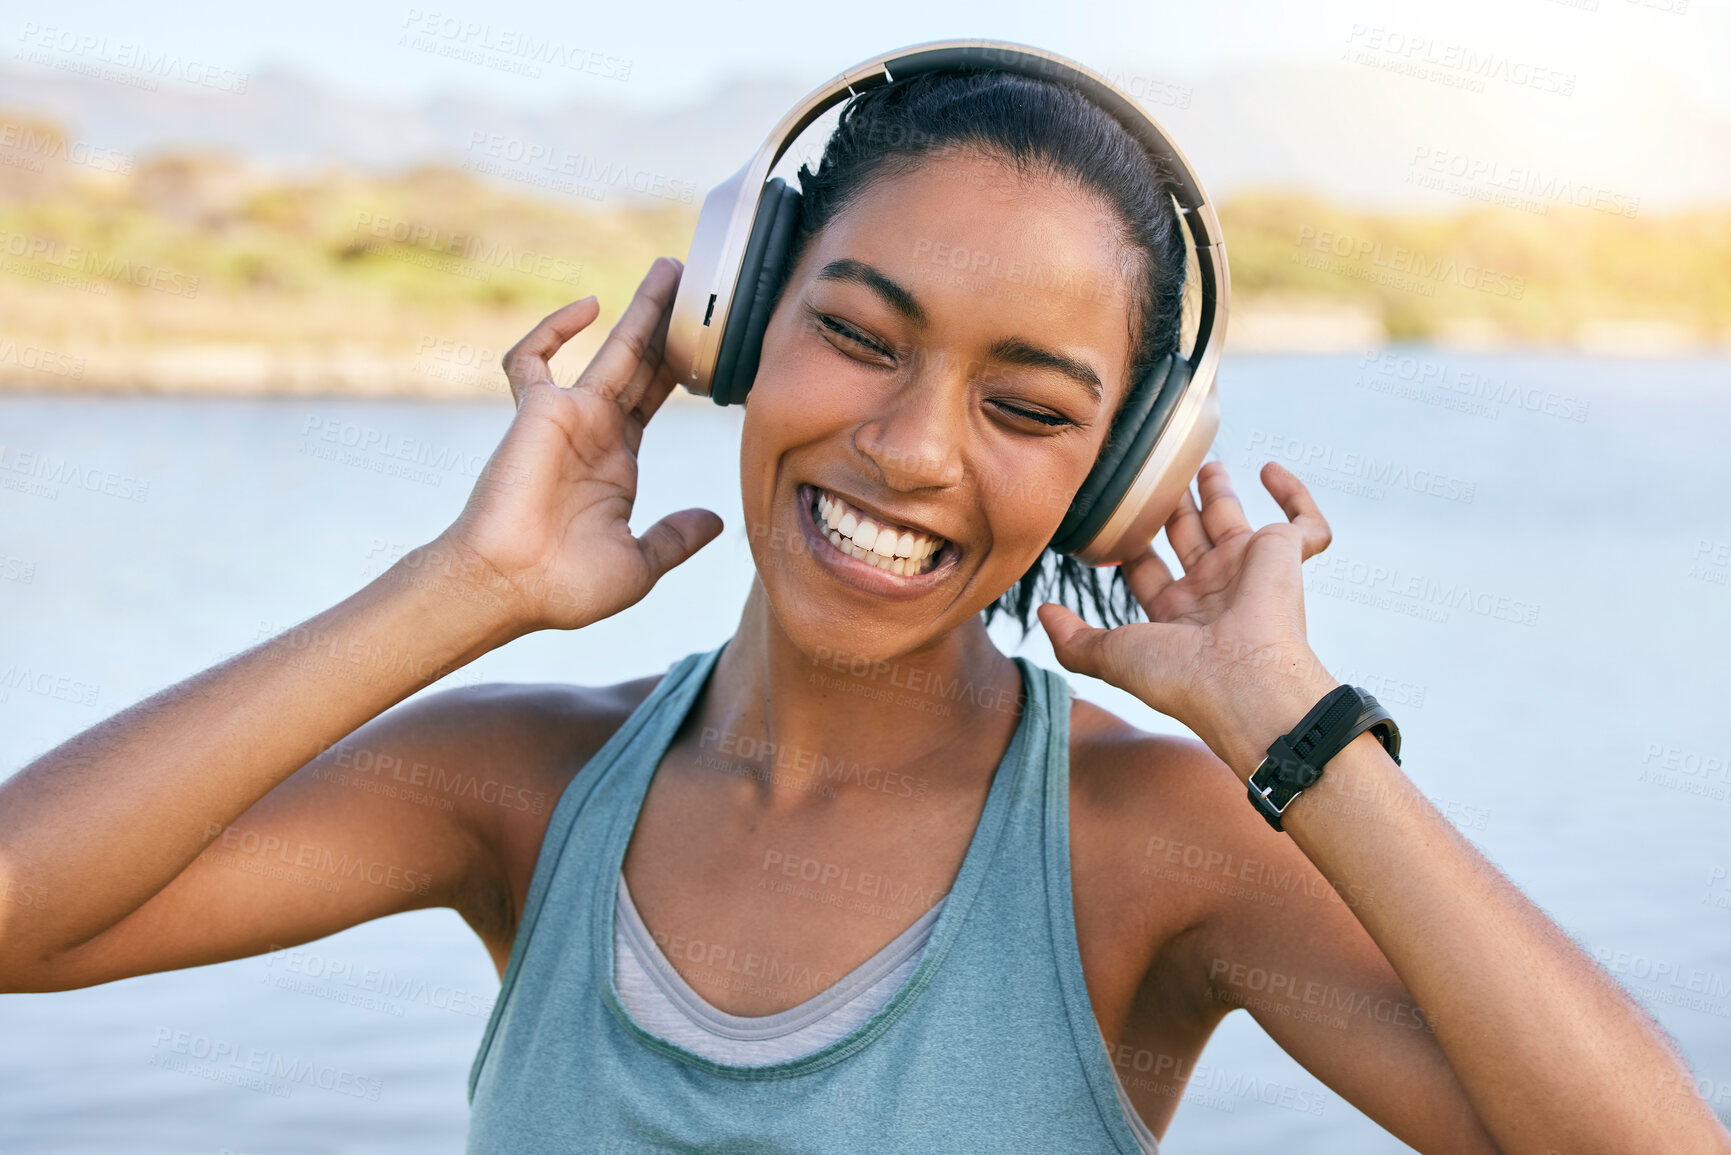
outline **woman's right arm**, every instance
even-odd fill
[[[399,706],[410,695],[501,644],[539,628],[575,629],[620,612],[720,531],[720,519],[706,510],[680,510],[635,537],[629,529],[642,429],[674,384],[660,356],[680,267],[659,259],[585,373],[568,389],[552,384],[547,361],[599,312],[589,297],[545,318],[505,359],[519,411],[453,526],[355,594],[292,630],[146,699],[45,753],[0,787],[0,991],[56,990],[239,957],[309,940],[386,914],[433,905],[464,906],[502,871],[499,838],[529,808],[511,769],[533,759],[530,710],[572,712],[568,702],[521,695],[507,708],[487,686],[451,691]]]

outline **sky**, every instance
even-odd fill
[[[111,54],[130,44],[161,52],[179,52],[238,75],[281,66],[348,94],[406,106],[455,92],[522,108],[546,107],[579,98],[648,109],[684,104],[730,79],[775,78],[814,84],[867,56],[915,42],[966,35],[1037,44],[1106,71],[1119,66],[1178,80],[1238,66],[1335,59],[1368,37],[1438,53],[1454,46],[1501,53],[1578,77],[1586,90],[1600,77],[1631,75],[1679,86],[1700,106],[1731,115],[1731,0],[1438,0],[1428,3],[1334,0],[1225,0],[1180,4],[1146,0],[1066,0],[1064,4],[1013,0],[873,0],[872,4],[774,4],[756,0],[588,5],[527,0],[456,0],[407,4],[345,0],[298,0],[286,4],[204,0],[25,0],[0,21],[8,57],[49,36],[74,36]],[[551,69],[532,79],[491,68],[461,59],[464,44],[518,45],[527,37],[555,44],[593,70]]]

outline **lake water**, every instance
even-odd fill
[[[1403,727],[1406,771],[1486,854],[1615,973],[1678,1042],[1722,1115],[1731,1119],[1731,709],[1731,362],[1468,356],[1412,350],[1373,357],[1233,358],[1221,370],[1225,422],[1217,444],[1257,525],[1279,516],[1253,474],[1272,455],[1302,470],[1335,528],[1334,545],[1309,567],[1307,601],[1313,645],[1334,672],[1382,697]],[[511,416],[506,398],[435,404],[330,400],[71,399],[8,396],[0,411],[0,775],[132,702],[333,604],[449,523]],[[499,983],[483,950],[453,912],[435,910],[374,922],[290,952],[59,994],[0,997],[0,1152],[459,1152],[464,1144],[466,1074]],[[729,636],[752,574],[736,497],[739,413],[697,403],[667,406],[646,435],[637,526],[675,508],[705,503],[728,522],[724,534],[631,611],[577,634],[545,633],[516,641],[447,679],[605,683],[653,672]],[[1231,1015],[1210,1044],[1163,1144],[1167,1152],[1405,1150],[1282,1053],[1244,1013]],[[234,1085],[176,1049],[259,1050],[339,1075],[329,1083]],[[440,464],[404,473],[388,455],[319,456],[334,441],[424,439]],[[1152,731],[1181,728],[1104,684],[1070,675],[1080,692]],[[1038,627],[1019,652],[1057,669]],[[59,480],[33,475],[21,454],[46,454]]]

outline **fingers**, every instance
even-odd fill
[[[723,525],[721,517],[706,509],[690,508],[666,515],[637,538],[638,546],[650,570],[652,586],[667,572],[689,558],[721,532]]]
[[[1104,679],[1107,662],[1104,650],[1108,631],[1090,626],[1070,609],[1055,603],[1045,603],[1037,607],[1036,613],[1051,642],[1055,656],[1066,669],[1089,676]]]
[[[1152,605],[1158,594],[1175,580],[1169,569],[1150,544],[1147,552],[1123,564],[1123,573],[1129,588],[1147,616],[1153,620]]]
[[[1201,557],[1213,544],[1207,533],[1198,507],[1187,485],[1180,497],[1179,503],[1166,525],[1168,539],[1182,567],[1187,573],[1193,570]]]
[[[568,341],[594,321],[600,310],[597,297],[591,295],[562,307],[546,317],[504,355],[501,362],[511,387],[514,399],[520,402],[523,390],[532,384],[552,381],[549,363],[554,354]]]
[[[639,449],[643,429],[677,383],[665,358],[659,355],[651,361],[644,361],[634,377],[631,394],[637,399],[630,415],[636,420],[627,423],[626,430],[627,441],[634,455]],[[664,351],[666,337],[671,318],[671,309],[663,313],[652,340],[652,348]]]
[[[1302,531],[1302,557],[1305,561],[1324,550],[1332,540],[1332,531],[1306,487],[1295,475],[1278,462],[1271,461],[1265,464],[1261,472],[1261,479],[1265,487],[1287,516],[1290,522]]]
[[[636,406],[645,386],[660,366],[665,332],[664,314],[670,314],[683,267],[672,258],[658,257],[640,284],[633,299],[573,388],[590,391],[615,401],[627,410]]]
[[[1221,460],[1205,462],[1197,474],[1197,483],[1201,501],[1201,520],[1209,539],[1217,546],[1240,534],[1251,532],[1242,507],[1231,486],[1227,468]]]

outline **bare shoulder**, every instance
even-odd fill
[[[659,683],[662,673],[610,685],[588,686],[557,683],[487,683],[456,688],[423,698],[413,705],[415,731],[449,763],[419,762],[402,770],[410,779],[451,801],[478,844],[484,869],[476,870],[453,905],[484,941],[501,968],[509,953],[552,812],[568,786]]]
[[[1186,955],[1204,940],[1203,929],[1243,903],[1245,871],[1292,854],[1249,804],[1242,782],[1201,742],[1193,737],[1149,732],[1080,697],[1073,702],[1071,725],[1071,848],[1074,906],[1085,953],[1091,930],[1096,966],[1123,986],[1138,987],[1151,972],[1185,980],[1168,986],[1190,988],[1191,1012],[1208,1018],[1197,960]]]
[[[1243,782],[1198,739],[1145,732],[1099,707],[1078,699],[1073,709],[1071,807],[1073,886],[1079,934],[1094,926],[1098,966],[1130,985],[1156,985],[1199,1025],[1218,1018],[1226,1008],[1212,999],[1210,977],[1213,954],[1228,948],[1243,954],[1267,940],[1277,945],[1320,933],[1339,937],[1352,919],[1350,910],[1371,896],[1337,892],[1288,837],[1272,829],[1249,802]]]
[[[1230,774],[1206,746],[1192,737],[1147,732],[1087,699],[1076,698],[1071,701],[1070,740],[1072,795],[1110,809],[1120,810],[1127,804],[1144,813],[1144,807],[1134,806],[1135,800],[1160,797],[1168,807],[1186,801],[1198,789],[1212,795],[1211,786],[1219,786],[1209,771]]]
[[[1148,732],[1096,704],[1077,697],[1072,703],[1070,755],[1073,840],[1104,843],[1137,860],[1147,856],[1149,840],[1186,833],[1199,837],[1216,825],[1234,797],[1242,803],[1243,787],[1207,746],[1193,737]]]
[[[1207,881],[1236,882],[1245,865],[1303,857],[1285,837],[1272,830],[1248,801],[1244,783],[1203,743],[1192,737],[1146,732],[1093,703],[1078,698],[1073,702],[1071,736],[1073,858],[1117,875],[1171,878],[1169,867],[1178,867],[1198,899],[1229,892],[1231,887],[1206,885]],[[1132,889],[1144,895],[1149,887],[1140,885]],[[1162,892],[1160,902],[1169,902],[1173,896]],[[1202,900],[1199,911],[1214,904]]]

